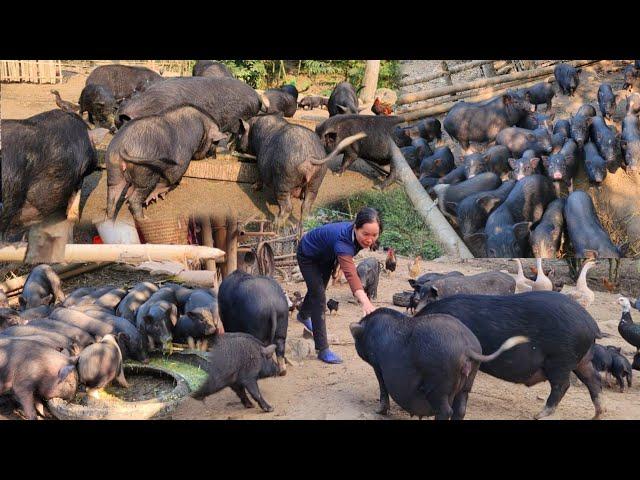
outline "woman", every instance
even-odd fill
[[[362,248],[376,249],[378,238],[384,229],[378,212],[374,208],[365,207],[358,212],[354,222],[344,222],[332,223],[313,229],[303,236],[297,251],[297,260],[303,277],[307,286],[307,292],[297,318],[307,330],[312,331],[319,359],[327,363],[342,363],[341,358],[330,350],[328,345],[324,313],[326,301],[325,292],[332,272],[338,261],[354,296],[359,302],[365,316],[375,310],[364,290],[357,273],[353,258]]]

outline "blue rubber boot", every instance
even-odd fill
[[[304,325],[305,330],[309,332],[309,333],[313,333],[312,321],[311,321],[310,317],[305,318],[307,319],[302,319],[299,312],[298,312],[297,316],[297,320]]]
[[[336,354],[332,352],[329,348],[328,348],[321,350],[318,354],[318,359],[326,363],[334,364],[338,364],[342,363],[342,359]]]

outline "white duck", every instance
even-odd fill
[[[596,264],[591,260],[586,262],[583,266],[576,284],[576,290],[566,294],[585,308],[589,307],[595,299],[595,293],[588,287],[586,279],[588,270]]]
[[[537,275],[536,280],[531,288],[535,291],[553,291],[553,284],[549,278],[545,274],[543,270],[542,263],[542,259],[537,257],[536,261],[537,267]]]
[[[531,280],[524,276],[523,269],[521,262],[519,258],[512,259],[517,262],[518,267],[516,279],[516,287],[517,291],[532,291],[533,282]]]

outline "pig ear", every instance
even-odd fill
[[[471,249],[477,252],[486,252],[486,243],[487,235],[483,232],[478,232],[473,234],[464,236],[464,240]]]
[[[364,331],[364,327],[358,322],[351,322],[349,326],[352,337],[355,339]]]
[[[19,298],[19,302],[21,309],[25,309],[24,308],[26,304],[25,300],[21,295]]]
[[[276,345],[272,344],[270,345],[262,348],[262,354],[267,358],[271,357],[275,351],[276,349]]]
[[[450,202],[446,202],[446,208],[452,211],[457,211],[457,206],[458,206],[457,202],[452,202],[448,201]]]
[[[553,121],[555,117],[556,113],[557,112],[554,112],[548,115],[548,119],[549,121]]]
[[[535,141],[536,138],[534,134],[532,133],[528,133],[526,136],[527,140],[530,141]]]
[[[58,381],[64,381],[69,374],[75,369],[75,365],[68,365],[59,370],[58,375]]]
[[[514,235],[517,240],[524,240],[529,236],[530,232],[531,222],[521,222],[514,225],[513,228]]]
[[[336,105],[338,109],[339,109],[344,113],[345,113],[349,110],[347,108],[341,105]]]
[[[530,164],[533,168],[537,168],[538,164],[539,164],[540,158],[536,157],[534,157],[530,159]]]
[[[212,124],[210,128],[208,133],[210,138],[213,142],[218,142],[226,138],[227,138],[227,136],[221,132],[219,128],[216,124]]]
[[[476,204],[482,208],[486,213],[489,213],[500,203],[501,199],[495,196],[488,196],[490,195],[481,197],[476,200]]]
[[[544,167],[548,169],[549,163],[549,157],[547,156],[543,156],[542,159]],[[535,169],[535,164],[534,167]],[[533,161],[533,159],[531,160]],[[532,163],[533,166],[533,162]]]
[[[73,342],[72,343],[70,347],[70,354],[73,356],[78,356],[81,352],[82,349],[81,348],[77,343]]]
[[[171,304],[171,311],[170,318],[171,322],[174,327],[177,323],[178,317],[178,312],[177,308],[175,304]]]
[[[129,341],[130,339],[129,335],[124,332],[119,332],[117,335],[117,340],[120,341]]]
[[[437,298],[438,294],[438,288],[434,286],[430,286],[429,291],[429,297],[436,298]]]
[[[511,169],[515,170],[517,164],[516,159],[510,158],[508,160],[509,165],[511,168]]]
[[[416,281],[413,279],[409,279],[408,281],[411,287],[415,289],[416,285]]]

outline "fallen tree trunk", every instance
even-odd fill
[[[472,254],[465,244],[442,214],[420,183],[406,161],[402,153],[393,140],[390,140],[390,147],[392,150],[392,160],[396,169],[398,177],[403,183],[405,190],[417,212],[431,229],[438,241],[442,244],[448,255],[460,258],[474,258]]]
[[[174,260],[180,262],[195,261],[220,258],[226,255],[224,251],[216,248],[188,245],[127,244],[104,244],[100,245],[84,244],[67,244],[65,251],[65,262],[74,262],[78,263],[89,262],[115,262],[136,264],[148,260]],[[19,262],[24,262],[27,246],[24,242],[0,247],[0,261]]]
[[[555,66],[547,67],[488,78],[481,79],[469,82],[460,83],[456,85],[432,89],[403,95],[398,100],[397,104],[400,105],[421,101],[457,92],[499,84],[515,80],[535,78],[553,73]],[[597,62],[593,60],[581,60],[577,61],[569,62],[572,65],[577,67]]]

